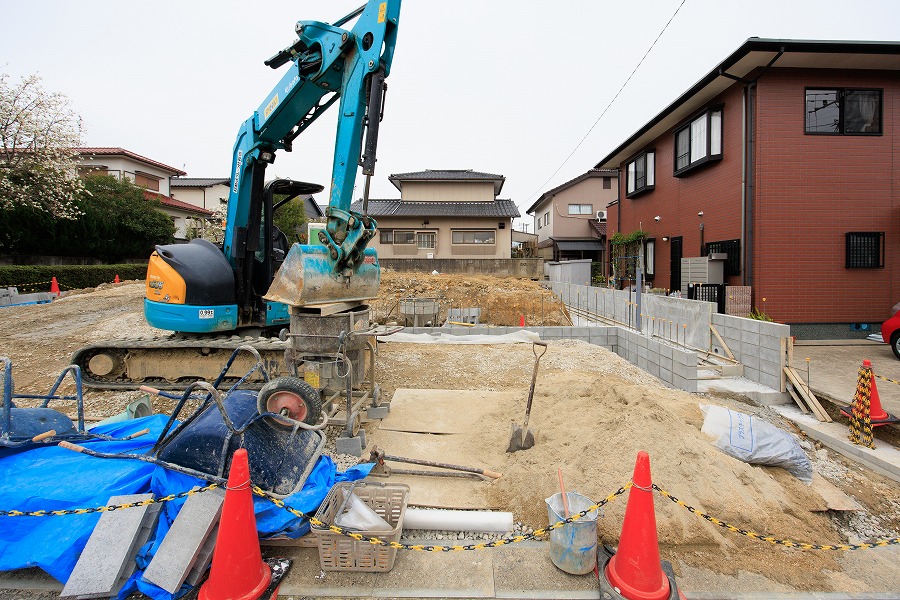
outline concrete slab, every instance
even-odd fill
[[[858,380],[858,372],[863,360],[869,360],[872,364],[880,400],[883,408],[892,415],[900,415],[900,385],[877,377],[878,376],[900,382],[900,361],[893,354],[890,345],[866,340],[841,340],[837,341],[817,340],[795,340],[793,365],[804,380],[807,380],[807,363],[809,367],[809,384],[814,393],[840,406],[847,406],[852,404]]]
[[[499,404],[507,404],[511,399],[522,398],[522,393],[503,391],[420,389],[400,388],[394,394],[391,401],[391,411],[387,418],[379,425],[379,429],[383,430],[438,434],[461,434],[471,431],[472,424],[477,422]]]
[[[201,555],[208,537],[218,522],[225,495],[225,491],[219,487],[202,493],[195,494],[188,497],[143,575],[142,578],[173,594],[178,591],[196,565],[197,570],[205,569],[206,564],[197,564],[197,559]]]
[[[372,434],[373,443],[390,455],[497,470],[503,463],[507,439],[497,447],[495,458],[482,456],[474,457],[469,453],[471,446],[463,435],[432,435],[378,430]],[[409,504],[422,506],[459,509],[500,509],[504,507],[493,505],[488,499],[487,493],[491,482],[472,478],[450,478],[426,476],[391,474],[390,482],[403,483],[410,486]],[[429,470],[430,467],[386,461],[389,467],[416,470]],[[376,482],[382,479],[373,477]]]
[[[115,596],[136,568],[134,559],[138,550],[148,539],[154,529],[161,507],[159,503],[102,513],[60,596],[77,600]],[[109,499],[108,506],[121,505],[153,499],[153,494],[115,495]]]

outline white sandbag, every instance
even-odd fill
[[[805,483],[811,483],[813,472],[812,464],[794,435],[766,422],[743,413],[712,405],[699,405],[705,417],[701,432],[714,438],[714,445],[722,451],[731,456],[747,463],[782,467]]]

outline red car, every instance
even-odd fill
[[[900,311],[898,311],[889,319],[882,324],[881,331],[882,338],[885,343],[889,343],[896,357],[900,360]]]

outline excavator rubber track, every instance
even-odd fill
[[[111,390],[136,388],[143,385],[166,390],[184,390],[191,381],[204,380],[213,383],[221,373],[235,349],[241,346],[253,346],[259,353],[270,378],[286,375],[285,352],[290,343],[274,338],[236,335],[215,337],[174,334],[170,336],[113,340],[86,346],[74,352],[71,362],[81,368],[83,385],[90,388]],[[247,351],[237,355],[221,385],[230,385],[247,375],[256,364],[255,358]],[[255,371],[241,386],[258,389],[264,384],[263,377]]]

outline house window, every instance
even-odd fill
[[[549,219],[550,213],[548,212],[544,214],[544,216],[543,220],[545,226],[549,224]]]
[[[380,230],[380,235],[379,242],[382,244],[394,244],[394,234],[393,230]]]
[[[537,222],[537,230],[540,230],[542,227],[542,220],[539,218],[538,217],[536,224]]]
[[[740,239],[724,241],[710,242],[706,244],[706,254],[723,253],[727,255],[724,266],[724,277],[740,275]]]
[[[593,215],[593,206],[590,204],[568,204],[568,215]]]
[[[695,118],[675,132],[675,161],[674,174],[677,176],[703,164],[722,158],[722,108],[714,108]]]
[[[611,189],[611,177],[603,177],[603,189]]]
[[[469,231],[452,231],[452,244],[495,244],[495,232],[488,230],[476,231],[476,230]]]
[[[846,237],[846,255],[845,268],[884,268],[884,253],[885,245],[884,232],[847,232]]]
[[[864,90],[840,88],[826,89],[810,88],[806,90],[805,115],[805,134],[857,135],[880,135],[882,131],[882,90]]]
[[[416,243],[415,234],[413,231],[394,230],[394,244],[412,244]]]
[[[434,249],[436,241],[436,234],[432,232],[418,232],[417,235],[417,247],[420,249]]]
[[[646,275],[651,279],[655,271],[654,267],[655,263],[655,240],[647,240],[645,246],[644,261],[645,265],[644,266]]]
[[[653,189],[655,184],[654,167],[655,151],[648,151],[639,155],[627,163],[626,172],[626,197],[632,197]]]
[[[159,191],[159,179],[136,171],[134,178],[135,185],[154,191]]]

